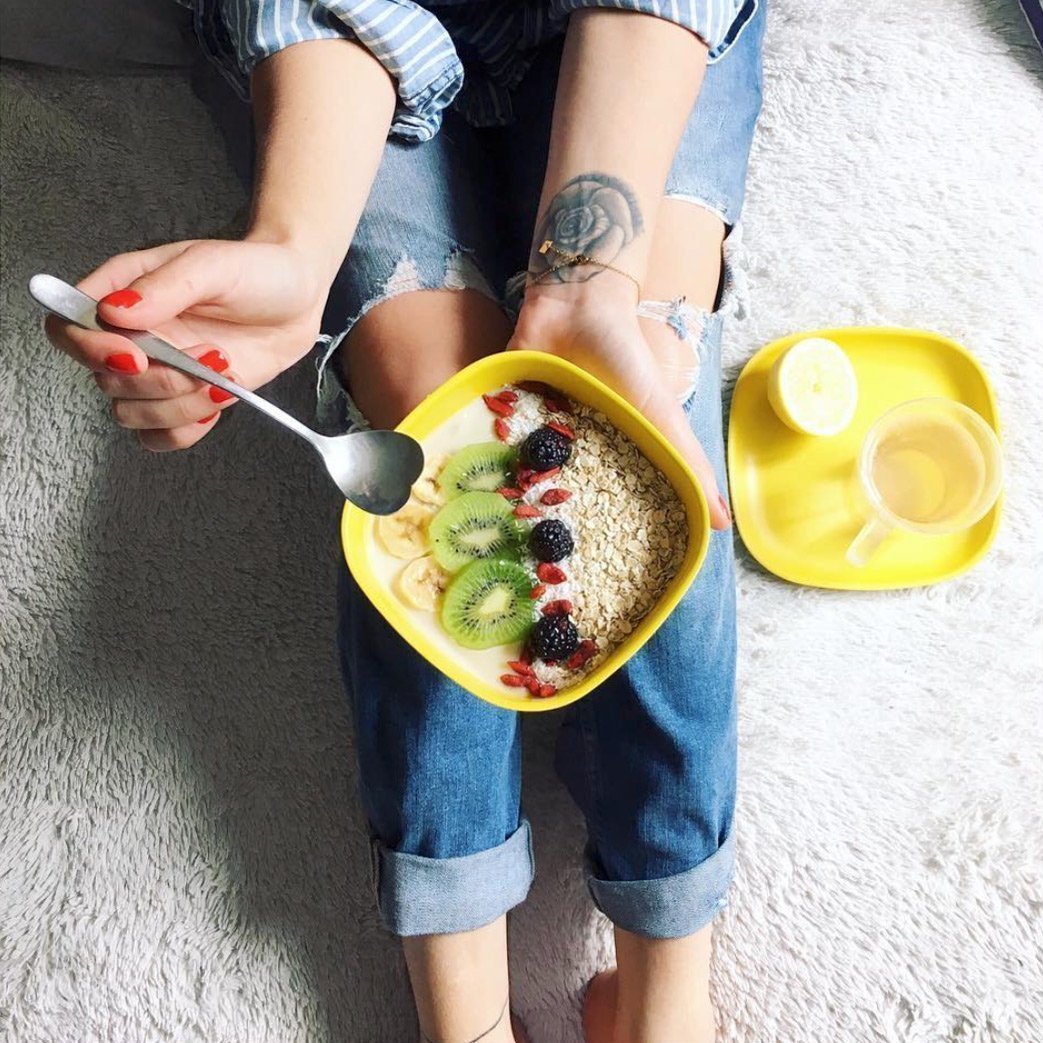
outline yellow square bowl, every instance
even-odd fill
[[[544,352],[511,351],[488,356],[462,370],[424,400],[396,428],[422,443],[438,426],[482,394],[525,379],[547,383],[604,414],[659,469],[675,489],[687,513],[689,532],[687,551],[680,568],[659,601],[631,633],[593,670],[576,683],[547,699],[516,695],[493,678],[483,677],[436,645],[413,619],[411,613],[378,576],[372,560],[375,518],[347,502],[342,513],[341,534],[345,559],[358,585],[397,632],[434,666],[467,691],[496,706],[518,711],[543,711],[561,708],[588,694],[632,657],[663,623],[696,576],[707,553],[710,534],[709,515],[705,498],[692,471],[656,428],[619,395],[575,365]]]

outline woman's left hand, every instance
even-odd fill
[[[713,528],[726,530],[731,524],[731,515],[717,484],[715,473],[641,331],[630,293],[606,294],[607,286],[591,290],[589,282],[529,287],[508,349],[545,350],[576,364],[622,395],[665,435],[692,468],[706,496]]]

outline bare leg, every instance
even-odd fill
[[[709,994],[709,977],[712,928],[708,926],[695,934],[677,939],[649,939],[615,928],[615,942],[618,968],[598,975],[590,984],[585,1002],[584,1029],[588,1043],[712,1043],[715,1033],[714,1013]]]
[[[375,427],[394,427],[420,400],[469,363],[503,349],[512,329],[500,307],[476,290],[425,290],[405,293],[374,306],[352,329],[341,355],[341,370],[357,406]]]
[[[720,218],[710,211],[687,202],[669,198],[660,203],[648,272],[643,290],[645,300],[669,301],[682,297],[694,308],[709,311],[714,307],[721,274],[721,252],[725,228]],[[664,322],[642,317],[642,328],[668,379],[675,381],[674,390],[679,394],[685,390],[684,383],[674,379],[688,367],[691,357],[691,345],[682,340]]]
[[[585,1001],[584,1027],[588,1043],[712,1043],[715,1034],[714,1015],[709,994],[711,930],[708,926],[695,934],[679,939],[650,939],[615,928],[617,969],[597,976],[592,982]],[[691,306],[709,311],[713,306],[719,285],[724,227],[718,216],[687,202],[665,199],[660,207],[644,294],[645,300],[671,300],[684,296]],[[642,319],[642,327],[669,380],[689,366],[692,348],[667,325],[654,319]],[[679,381],[674,391],[684,391],[683,381]]]
[[[476,291],[436,290],[405,293],[375,306],[358,322],[347,339],[339,363],[357,406],[374,426],[389,427],[398,423],[419,401],[465,365],[503,348],[510,334],[510,323],[497,305]],[[467,1043],[480,1037],[483,1043],[515,1043],[509,1013],[503,1012],[509,994],[506,916],[477,930],[451,934],[413,937],[402,940],[422,1033],[435,1043]]]
[[[478,930],[456,934],[424,936],[404,939],[403,944],[421,1027],[425,1036],[436,1043],[467,1043],[480,1038],[483,1043],[513,1043],[514,1039],[506,1006],[509,989],[508,974],[506,916]]]

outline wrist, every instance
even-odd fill
[[[641,296],[637,282],[629,276],[613,270],[592,267],[576,271],[590,276],[561,281],[548,279],[538,280],[529,275],[524,290],[524,308],[529,311],[548,314],[565,312],[600,313],[613,316],[634,315]]]
[[[575,284],[528,285],[516,322],[516,333],[529,342],[538,343],[585,331],[584,337],[595,331],[613,330],[617,334],[630,328],[636,333],[639,329],[636,305],[637,297],[633,284],[621,277],[614,285],[606,285],[596,289]]]
[[[272,245],[293,254],[293,263],[314,288],[315,295],[324,300],[344,258],[346,248],[339,239],[330,237],[328,231],[308,228],[302,225],[292,225],[281,222],[254,220],[243,237],[244,242]]]

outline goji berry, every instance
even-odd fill
[[[537,566],[536,573],[538,578],[542,583],[549,584],[559,584],[565,582],[567,577],[564,571],[558,566],[552,563],[546,562],[542,562]]]
[[[531,664],[532,660],[532,654],[529,648],[526,645],[522,650],[519,656],[519,661],[527,665]]]
[[[571,414],[572,412],[571,406],[562,400],[550,397],[545,397],[543,401],[545,408],[549,411],[554,413]]]
[[[523,685],[534,695],[538,695],[540,689],[541,683],[537,677],[534,675],[523,679]]]
[[[510,404],[517,402],[518,396],[513,390],[506,389],[497,393],[494,397],[503,402]]]
[[[568,426],[557,421],[547,421],[546,426],[558,432],[570,440],[574,440],[576,436],[574,431]]]
[[[505,417],[513,415],[514,410],[512,405],[488,394],[483,394],[482,398],[488,408],[493,412]]]
[[[540,501],[542,504],[550,506],[557,505],[564,502],[569,499],[572,495],[570,491],[562,488],[553,488],[548,490],[541,496]]]
[[[548,698],[556,694],[557,688],[552,684],[546,683],[540,686],[538,694],[540,698]]]
[[[557,616],[570,614],[573,610],[573,606],[571,602],[565,599],[559,599],[547,603],[542,609],[543,614],[549,616]]]
[[[494,423],[494,430],[497,436],[500,440],[505,442],[509,440],[510,430],[509,426],[505,420],[501,418],[497,418]]]
[[[530,596],[534,601],[543,596],[546,591],[546,585],[540,583],[533,587],[530,592]]]
[[[523,390],[543,396],[553,393],[554,389],[545,383],[538,381],[533,381],[528,380],[516,382],[515,386]]]
[[[597,649],[595,642],[589,639],[585,639],[579,643],[575,652],[569,658],[566,664],[570,669],[576,669],[585,664],[595,653]]]
[[[534,672],[530,665],[520,660],[509,661],[508,664],[516,674],[524,676],[531,676]]]
[[[514,510],[514,516],[521,518],[531,518],[542,517],[542,512],[530,505],[524,504],[519,504]]]
[[[554,467],[542,472],[532,472],[532,484],[548,480],[558,475],[562,468],[561,467]]]
[[[507,499],[512,500],[521,499],[524,494],[521,489],[510,487],[504,487],[497,490],[499,494]]]
[[[525,686],[526,682],[524,678],[516,674],[505,674],[500,677],[501,682],[505,685],[511,687],[521,687]]]

